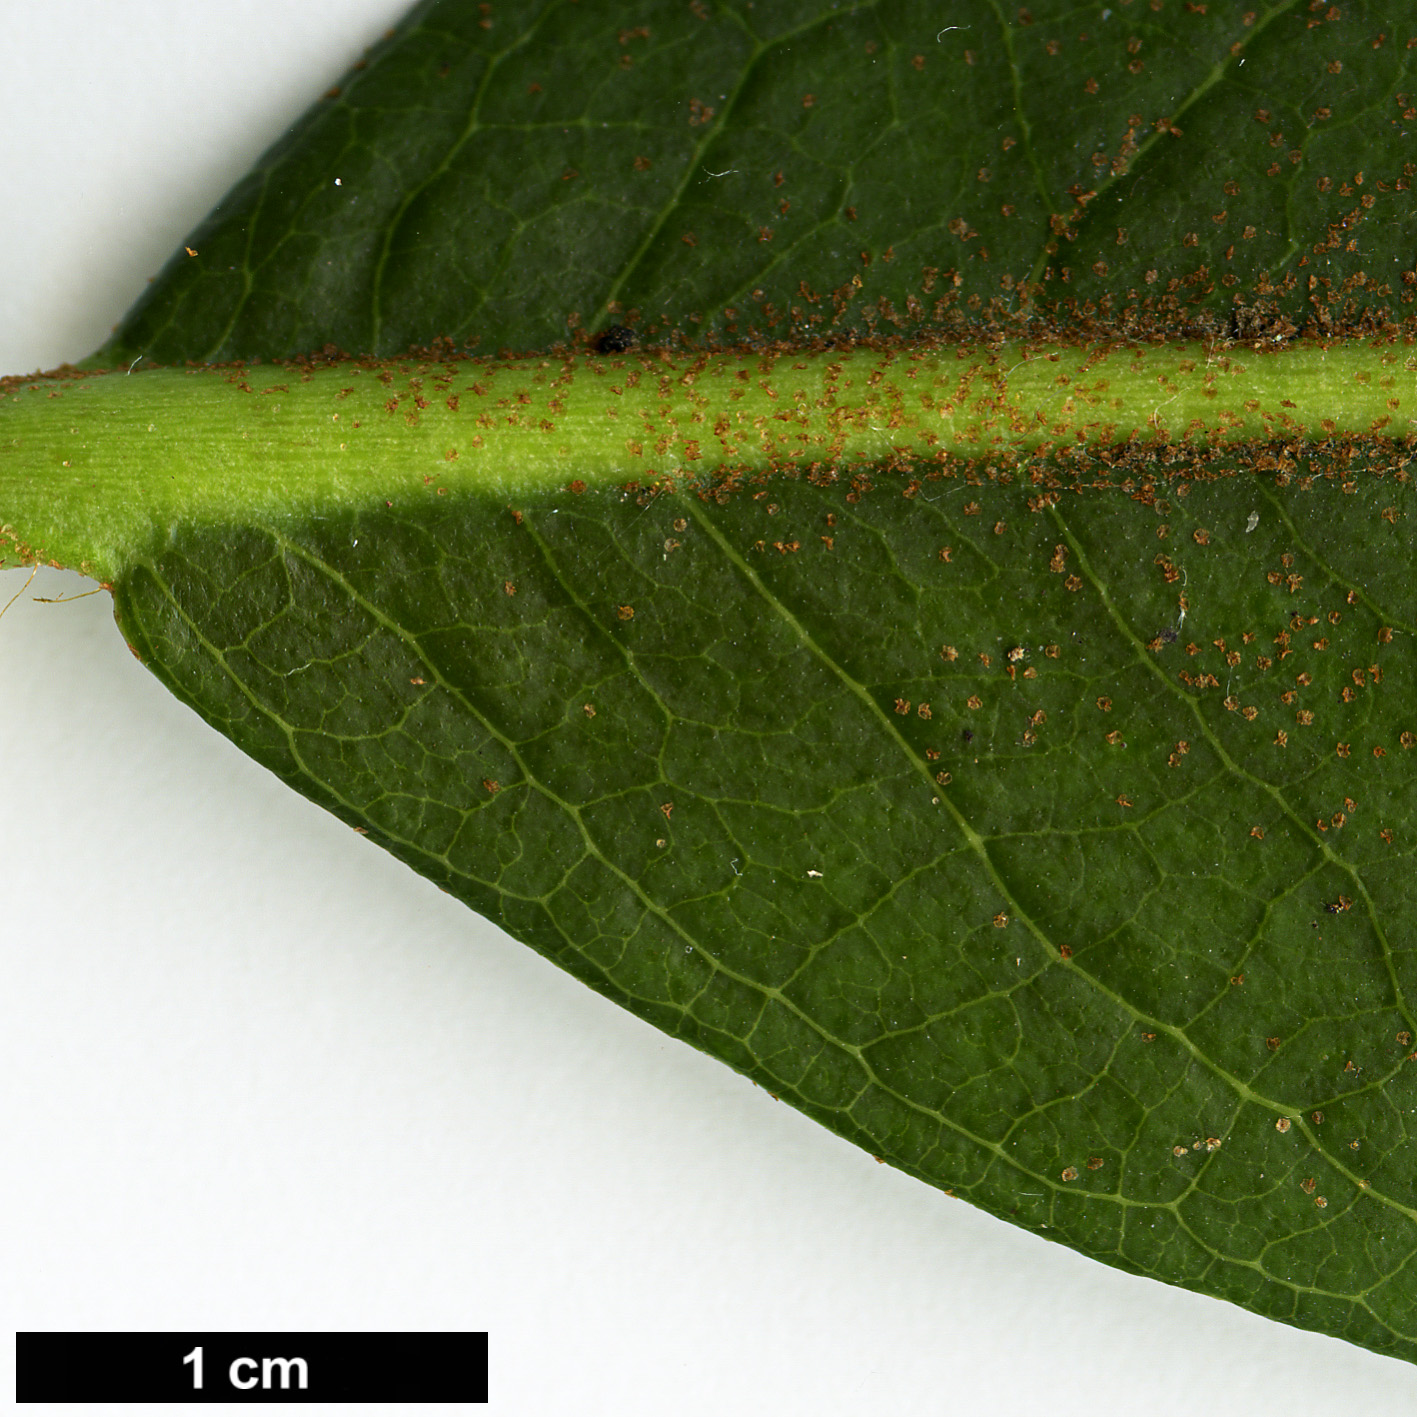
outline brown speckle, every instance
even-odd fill
[[[1290,1118],[1281,1116],[1276,1120],[1275,1129],[1282,1134],[1288,1132],[1291,1128],[1292,1124]]]
[[[1070,1182],[1077,1179],[1079,1173],[1076,1167],[1070,1166],[1061,1171],[1061,1179],[1065,1182]]]
[[[635,614],[634,608],[627,604],[616,606],[617,617],[622,621],[627,622],[633,619]]]

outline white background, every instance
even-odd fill
[[[37,602],[90,588],[75,576],[43,573],[0,623],[0,1329],[485,1329],[490,1332],[494,1414],[1036,1414],[1318,1414],[1417,1411],[1412,1368],[1099,1265],[1020,1232],[875,1163],[712,1060],[666,1039],[558,972],[276,782],[172,699],[125,651],[102,593],[62,605]],[[0,374],[81,358],[95,347],[181,239],[257,156],[403,9],[399,0],[0,1]],[[0,604],[26,579],[3,572]]]

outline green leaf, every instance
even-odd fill
[[[1411,1195],[1402,1178],[1409,990],[1401,947],[1405,704],[1411,703],[1406,486],[1393,487],[1390,449],[1340,493],[1332,450],[1306,449],[1321,478],[1141,486],[1046,505],[1020,485],[936,483],[906,498],[888,473],[865,497],[788,481],[726,499],[532,490],[516,504],[476,494],[233,524],[208,517],[129,546],[116,581],[121,621],[162,677],[261,761],[614,998],[725,1059],[894,1164],[1093,1255],[1409,1357]],[[1267,95],[1216,47],[1218,19],[1184,15],[1133,27],[1126,36],[1189,42],[1196,72],[1166,68],[1170,124],[1083,207],[1064,250],[1096,255],[1098,216],[1148,234],[1138,278],[1068,266],[1072,289],[1135,304],[1143,327],[1222,321],[1232,289],[1292,320],[1352,317],[1285,280],[1306,256],[1343,297],[1396,308],[1403,288],[1340,289],[1358,267],[1405,266],[1398,227],[1378,225],[1402,175],[1380,67],[1366,72],[1344,138],[1392,160],[1349,191],[1363,240],[1314,256],[1293,233],[1329,234],[1293,211],[1325,148],[1319,118],[1292,172],[1245,168],[1234,105]],[[302,348],[320,323],[350,348],[448,337],[536,345],[565,334],[564,309],[542,287],[502,315],[430,260],[448,241],[388,246],[417,289],[383,307],[346,231],[342,257],[278,230],[245,303],[198,262],[251,224],[233,197],[232,226],[207,229],[104,356],[198,357]],[[1090,66],[1048,50],[1041,19],[1007,31],[1025,104],[1037,99],[1031,167],[1039,208],[999,172],[945,211],[871,185],[919,168],[855,159],[844,197],[810,182],[804,203],[840,249],[846,205],[883,212],[861,296],[836,313],[828,300],[816,332],[860,330],[926,286],[920,253],[965,234],[955,306],[1023,281],[1045,260],[1036,219],[1016,248],[973,216],[985,187],[1028,216],[1072,212],[1060,189],[1083,143],[1047,156],[1048,115]],[[663,211],[585,305],[602,324],[611,299],[636,300],[647,321],[727,333],[724,305],[762,288],[758,328],[790,334],[793,276],[806,269],[827,288],[828,247],[743,241],[756,209],[729,188],[704,212],[725,226],[694,247],[663,241]],[[780,117],[788,57],[822,80],[849,45],[813,61],[806,34],[739,59],[768,118],[733,103],[679,159],[681,185],[721,153],[824,151]],[[1237,286],[1186,276],[1227,259],[1212,228],[1177,246],[1212,177],[1246,186],[1246,224],[1290,222],[1280,257],[1237,254]],[[887,136],[893,156],[939,148],[981,165],[1000,129],[965,127],[954,89],[939,84]],[[604,209],[634,211],[605,168],[576,203],[534,201],[527,227],[559,254],[602,235]],[[1288,75],[1339,50],[1290,6],[1252,24],[1245,60]],[[291,195],[300,171],[329,170],[330,115],[320,112],[262,189]],[[428,25],[346,87],[350,99],[409,62],[435,92]],[[849,35],[894,84],[922,75],[898,32]],[[483,150],[479,176],[538,170],[540,132]],[[1345,73],[1404,52],[1391,34],[1383,47],[1348,45]],[[555,277],[529,234],[504,268]],[[1120,37],[1101,77],[1137,99]],[[1003,38],[958,61],[960,71],[1002,64]],[[319,261],[335,261],[327,315],[310,278]],[[1217,147],[1245,179],[1215,175]]]
[[[1270,322],[1331,323],[1365,306],[1395,306],[1411,264],[1408,29],[1368,2],[1314,11],[1294,0],[1235,7],[1036,6],[1033,13],[979,0],[941,12],[925,2],[837,7],[810,0],[696,6],[663,0],[628,18],[560,0],[525,0],[485,13],[463,0],[426,0],[216,207],[97,357],[110,363],[295,355],[326,344],[389,355],[440,336],[485,352],[534,349],[617,318],[698,337],[889,332],[950,316],[1016,315],[1026,286],[1034,308],[1071,318],[1091,310],[1116,323],[1225,330],[1236,296]]]

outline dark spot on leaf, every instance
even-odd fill
[[[637,344],[637,335],[631,327],[617,323],[606,328],[594,340],[593,347],[598,353],[605,354],[625,352]]]

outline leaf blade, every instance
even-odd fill
[[[1369,1326],[1365,1327],[1366,1320],[1359,1315],[1348,1314],[1348,1318],[1344,1319],[1342,1315],[1338,1314],[1338,1311],[1333,1311],[1333,1309],[1323,1309],[1321,1318],[1315,1320],[1323,1325],[1339,1325],[1340,1322],[1345,1322],[1349,1329],[1352,1329],[1353,1332],[1362,1333],[1366,1333],[1366,1338],[1358,1338],[1359,1342],[1371,1342],[1376,1343],[1383,1342],[1387,1342],[1387,1338],[1383,1338],[1382,1333]],[[686,276],[678,275],[673,275],[677,270],[672,261],[667,261],[667,255],[664,263],[663,261],[655,270],[655,278],[651,284],[650,282],[650,288],[657,289],[667,285],[672,286],[675,279],[680,279],[680,281],[687,281]],[[680,320],[687,319],[687,313],[689,313],[690,307],[693,303],[697,303],[697,296],[699,296],[701,292],[700,286],[695,286],[691,291],[696,299],[683,305],[682,309],[677,310],[677,316]],[[1291,17],[1291,12],[1295,7],[1289,6],[1287,7],[1277,7],[1279,8],[1271,13],[1276,17]],[[727,1051],[731,1054],[731,1047],[724,1041],[720,1031],[718,1034],[714,1034],[714,1039],[716,1039],[717,1046],[722,1050]],[[1345,1303],[1352,1307],[1352,1299],[1348,1298],[1343,1298],[1339,1293],[1339,1291],[1335,1291],[1335,1295],[1339,1296],[1334,1301],[1341,1306]],[[975,289],[972,290],[973,295],[981,295],[982,290],[986,288],[985,283],[979,282]],[[648,245],[646,245],[646,251],[654,246],[656,237],[655,231],[651,231]],[[697,1027],[701,1027],[709,1031],[706,1034],[713,1032],[714,1023],[704,1023],[696,1024]],[[1019,64],[1014,60],[1010,65],[1015,73],[1019,72]],[[733,295],[734,290],[738,290],[738,286],[731,286],[728,289],[728,294]],[[1109,272],[1102,272],[1097,275],[1097,279],[1104,279],[1104,277]],[[1214,295],[1214,290],[1210,289],[1203,293],[1207,296]],[[1076,176],[1077,172],[1077,169],[1070,169],[1071,176]],[[1396,979],[1393,979],[1393,973],[1390,968],[1389,974],[1391,979],[1396,983]],[[785,88],[785,83],[780,85],[774,85],[774,88]],[[1055,1191],[1058,1189],[1056,1183],[1050,1183]],[[1377,1006],[1369,1005],[1369,1013]],[[629,289],[633,289],[632,283],[626,282]],[[669,252],[673,255],[679,256],[681,252]],[[1175,740],[1178,745],[1178,752],[1179,750],[1179,745],[1184,740]],[[693,265],[690,264],[690,276],[693,272]],[[665,1000],[655,1000],[656,1003],[665,1003]],[[891,1125],[884,1121],[882,1125],[886,1125],[887,1129]],[[1289,287],[1289,293],[1292,293],[1294,286]],[[717,207],[712,207],[707,209],[717,211]],[[1207,238],[1207,248],[1212,243]],[[803,103],[803,110],[810,106]],[[1068,275],[1063,276],[1064,281],[1067,281]],[[680,241],[680,245],[686,245],[686,242]],[[779,123],[779,126],[786,126],[785,123]],[[1080,1015],[1080,1023],[1081,1021],[1081,1010],[1077,1010]],[[1260,289],[1260,285],[1256,285],[1255,289]],[[1218,299],[1217,302],[1212,302],[1214,306],[1215,304],[1220,303]],[[1379,1329],[1381,1321],[1373,1321],[1379,1324]],[[1080,202],[1080,207],[1086,204]],[[1392,963],[1389,955],[1389,965]],[[1278,24],[1278,18],[1277,19],[1274,24]],[[1298,167],[1298,162],[1293,165]],[[1199,245],[1199,241],[1197,241],[1195,245]],[[1101,262],[1101,256],[1097,260]],[[968,222],[966,222],[966,227],[968,227]],[[891,722],[887,719],[887,724]],[[659,804],[663,807],[664,803]],[[1130,128],[1127,132],[1131,132]],[[1145,153],[1141,155],[1145,157]],[[1220,225],[1219,221],[1216,225]],[[761,242],[761,244],[765,244],[765,242]],[[722,285],[719,289],[723,289]],[[880,713],[884,713],[883,709]],[[807,1097],[805,1101],[809,1101]],[[1206,1155],[1210,1155],[1208,1151]],[[1305,1263],[1309,1263],[1309,1261],[1305,1261]],[[866,264],[863,260],[863,265]],[[1320,1302],[1315,1299],[1315,1302]],[[1322,1309],[1322,1304],[1320,1305]]]
[[[1157,599],[1143,586],[1126,614],[1063,587],[1047,566],[1059,536],[1094,588],[1108,584],[1091,560],[1150,533],[1158,514],[1125,499],[1080,535],[1054,510],[1003,550],[987,519],[1017,516],[1021,494],[998,488],[976,534],[961,521],[949,534],[986,552],[1031,602],[1057,606],[1052,633],[1114,704],[1106,720],[1126,729],[1122,768],[1101,744],[1103,712],[1077,703],[1064,656],[1027,689],[998,664],[942,675],[921,665],[926,626],[952,615],[939,576],[915,586],[918,624],[882,654],[829,601],[841,592],[803,559],[771,552],[750,565],[763,512],[746,498],[727,507],[662,498],[650,512],[602,494],[573,513],[532,502],[522,507],[521,537],[501,538],[489,507],[404,514],[403,535],[437,546],[393,557],[391,524],[377,515],[331,526],[267,534],[241,578],[247,618],[224,626],[222,598],[206,584],[164,597],[241,647],[245,669],[225,671],[267,722],[250,727],[203,666],[237,651],[180,654],[152,628],[159,600],[129,580],[118,591],[128,633],[178,692],[258,759],[615,1001],[720,1057],[875,1154],[1053,1239],[1381,1350],[1406,1355],[1411,1302],[1381,1269],[1353,1270],[1357,1255],[1387,1253],[1399,1272],[1415,1197],[1400,1179],[1400,1138],[1382,1121],[1412,1086],[1394,1037],[1413,1028],[1403,1005],[1406,965],[1359,918],[1362,908],[1324,917],[1354,878],[1275,785],[1268,705],[1256,724],[1161,673],[1135,625],[1150,623]],[[779,515],[799,523],[825,507],[888,545],[892,560],[928,564],[939,527],[922,530],[920,508],[889,492],[850,505],[817,489],[782,490]],[[282,632],[278,657],[249,617],[280,595],[251,596],[251,574],[279,561],[292,624],[328,621],[328,596],[360,695],[312,682],[312,628]],[[676,666],[735,634],[759,672],[750,691],[738,674],[731,718],[715,721]],[[1343,788],[1365,803],[1386,767],[1308,755],[1295,770],[1305,809]],[[493,607],[486,629],[417,627],[378,604],[389,582],[408,606],[432,597]],[[1054,718],[1093,714],[1101,762],[1034,754]],[[1255,490],[1237,480],[1193,490],[1186,511],[1233,528]],[[1194,619],[1229,632],[1247,601],[1213,583],[1193,589]],[[1275,972],[1284,939],[1337,936],[1286,986]],[[408,779],[384,740],[404,730],[425,755],[457,762]],[[680,519],[702,531],[702,549],[666,572],[661,533]],[[1133,841],[1151,867],[1134,902],[1128,853],[1088,847],[1089,839]],[[931,695],[931,719],[900,713],[905,662]],[[1104,778],[1072,810],[1048,778]],[[1080,874],[1094,899],[1080,912],[1047,888]],[[952,782],[941,789],[928,774],[923,744],[940,740]],[[1373,1172],[1341,1155],[1340,1127],[1375,1155]],[[1352,1015],[1325,1025],[1319,1001],[1344,993]],[[1365,1058],[1361,1085],[1347,1086],[1339,1053]],[[658,625],[656,606],[687,597],[695,608]],[[1269,617],[1283,626],[1286,591],[1266,586]],[[831,769],[801,766],[803,740],[818,744]],[[1285,916],[1266,929],[1257,905],[1267,890]],[[450,562],[488,587],[449,590]],[[1008,608],[980,643],[1011,639]],[[1152,1222],[1140,1235],[1116,1217],[1139,1208]],[[638,601],[632,621],[615,614],[618,596]],[[743,780],[770,784],[773,800],[759,801]],[[1259,1173],[1264,1201],[1239,1206]],[[1228,738],[1265,770],[1243,769]],[[1301,899],[1274,879],[1297,873]],[[844,667],[853,656],[872,667],[860,678]],[[840,764],[840,744],[853,744],[853,767]]]
[[[1196,332],[1225,331],[1237,295],[1259,327],[1336,326],[1368,307],[1395,310],[1411,296],[1397,280],[1411,260],[1402,215],[1410,179],[1402,104],[1412,53],[1371,4],[1316,21],[1294,0],[1255,9],[1098,17],[1080,32],[1062,9],[1008,21],[994,4],[971,3],[942,30],[928,4],[838,13],[809,3],[693,11],[665,0],[642,9],[633,27],[545,0],[500,7],[492,19],[458,0],[430,0],[256,167],[180,251],[97,359],[101,363],[288,356],[327,344],[390,355],[441,336],[488,353],[545,348],[638,310],[643,326],[716,338],[858,334],[1036,312],[1068,323],[1083,315]]]

